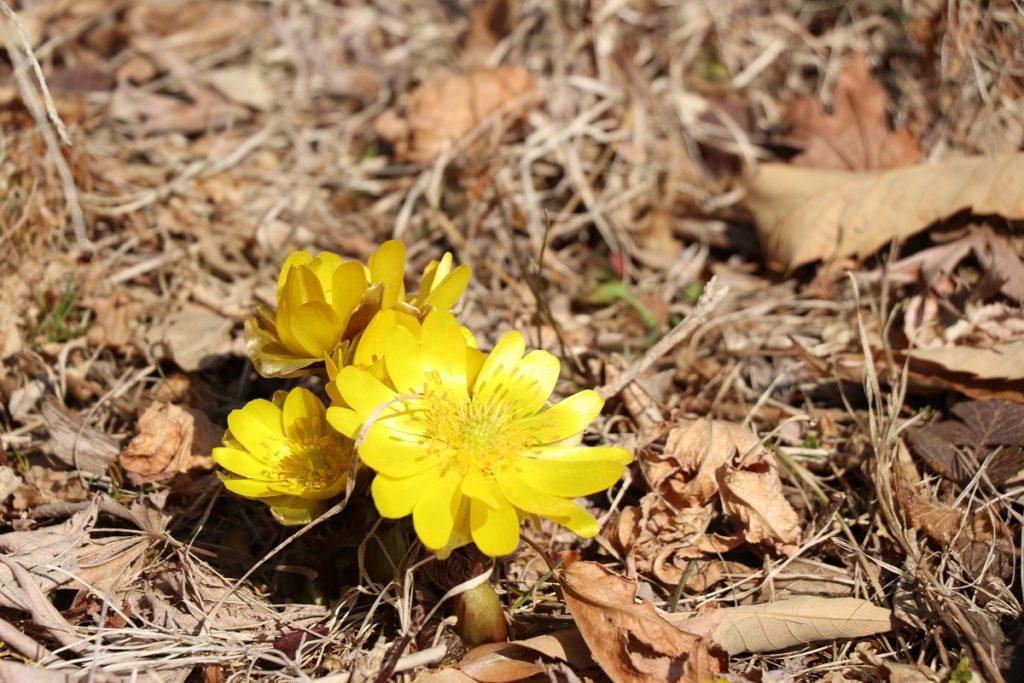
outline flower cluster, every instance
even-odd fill
[[[488,355],[481,352],[471,331],[459,325],[451,310],[469,283],[468,266],[453,267],[450,253],[427,266],[415,296],[404,291],[405,249],[398,241],[384,243],[365,266],[332,254],[299,252],[287,258],[278,281],[277,310],[261,309],[246,324],[247,344],[257,370],[266,377],[325,374],[329,408],[306,388],[277,393],[273,402],[259,399],[230,414],[223,447],[213,451],[226,489],[265,501],[282,524],[307,523],[344,490],[353,457],[375,473],[370,492],[382,517],[395,519],[411,516],[414,530],[426,548],[440,556],[471,542],[491,557],[511,553],[518,545],[521,519],[544,517],[588,538],[599,532],[596,520],[573,499],[606,489],[618,480],[632,457],[624,448],[581,445],[582,432],[604,407],[600,396],[584,389],[552,405],[549,401],[561,370],[557,358],[541,349],[527,352],[522,334],[509,332]]]

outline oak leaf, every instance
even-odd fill
[[[918,162],[921,157],[919,142],[906,128],[892,133],[888,130],[886,110],[888,97],[884,88],[871,74],[865,54],[856,54],[843,68],[836,79],[834,112],[828,115],[817,97],[808,95],[797,97],[790,106],[787,116],[793,128],[785,141],[803,148],[803,152],[792,159],[794,165],[803,167],[857,170],[893,168]]]

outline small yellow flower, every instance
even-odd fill
[[[335,385],[345,405],[328,407],[327,419],[337,430],[356,440],[362,462],[377,472],[370,491],[382,516],[395,519],[411,514],[417,534],[427,548],[441,555],[472,540],[485,554],[496,556],[510,553],[518,546],[520,517],[541,515],[587,538],[599,532],[596,520],[570,499],[604,490],[618,480],[632,456],[623,448],[580,446],[581,432],[599,414],[604,402],[594,391],[583,390],[552,406],[547,403],[561,370],[557,358],[540,350],[525,355],[524,337],[516,331],[506,335],[486,358],[469,344],[452,314],[438,310],[426,315],[419,339],[406,327],[392,326],[383,341],[384,382],[365,368],[350,366],[339,369]]]
[[[225,487],[234,493],[265,502],[279,523],[292,525],[308,523],[326,508],[324,501],[340,494],[344,490],[353,453],[353,441],[334,430],[326,421],[324,405],[311,391],[296,387],[289,392],[276,391],[273,402],[262,399],[253,400],[228,416],[228,430],[223,439],[224,447],[213,448],[212,459],[227,472],[220,475]]]
[[[470,274],[468,265],[452,269],[452,257],[448,253],[439,261],[432,261],[426,268],[419,293],[407,299],[404,287],[406,251],[401,242],[393,240],[384,243],[370,258],[367,267],[356,261],[347,261],[337,254],[325,252],[315,257],[304,251],[292,253],[285,262],[278,280],[276,311],[258,306],[255,317],[246,321],[245,330],[248,349],[258,373],[267,377],[288,377],[310,372],[309,368],[333,354],[344,359],[351,349],[351,343],[380,311],[398,308],[413,316],[419,316],[434,307],[447,310],[453,306],[466,287]]]

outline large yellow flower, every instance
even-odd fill
[[[486,554],[496,556],[511,553],[518,545],[520,517],[535,515],[548,518],[587,538],[599,532],[596,520],[570,499],[604,490],[618,480],[632,455],[623,448],[580,446],[581,432],[599,414],[604,402],[593,390],[581,391],[552,406],[547,404],[560,372],[559,360],[544,350],[524,355],[525,343],[518,331],[506,335],[486,358],[471,346],[450,312],[434,311],[425,318],[419,340],[407,327],[392,326],[383,342],[384,382],[364,368],[349,366],[340,369],[335,383],[345,405],[329,407],[326,418],[337,430],[355,439],[362,461],[377,472],[370,490],[382,516],[395,519],[411,514],[416,532],[427,548],[442,555],[471,540]]]
[[[256,315],[245,322],[247,348],[258,372],[265,377],[289,377],[309,372],[310,366],[320,363],[333,354],[344,359],[351,350],[351,344],[380,311],[398,308],[413,316],[421,316],[432,308],[451,309],[468,284],[470,269],[465,265],[452,269],[452,256],[448,253],[439,261],[431,261],[424,272],[420,290],[415,296],[406,297],[404,286],[406,251],[401,242],[392,240],[384,243],[370,258],[366,267],[356,261],[347,261],[337,254],[324,252],[314,258],[308,251],[293,252],[285,261],[277,284],[277,310],[257,306]]]
[[[316,517],[326,506],[324,501],[338,495],[344,490],[353,453],[353,441],[331,428],[325,419],[325,407],[313,393],[303,388],[296,388],[288,392],[276,391],[273,402],[262,399],[252,400],[241,409],[232,411],[228,417],[229,428],[223,439],[224,447],[213,448],[212,458],[227,472],[220,475],[225,487],[236,494],[260,500],[268,505],[277,520],[284,524],[304,524]]]

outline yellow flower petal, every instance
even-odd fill
[[[499,507],[495,510],[477,499],[471,499],[470,508],[470,524],[473,541],[482,552],[490,557],[511,554],[519,544],[519,519],[515,509],[504,496],[499,494]]]
[[[427,548],[433,550],[445,547],[451,538],[462,503],[462,495],[459,489],[460,477],[456,471],[448,470],[433,486],[425,491],[413,508],[413,520],[416,533]]]
[[[306,352],[315,357],[322,358],[331,353],[341,340],[343,329],[341,322],[330,305],[322,301],[309,301],[291,312],[291,332],[298,343]]]
[[[301,387],[297,387],[288,393],[283,404],[283,417],[286,436],[290,439],[299,440],[314,440],[322,434],[325,428],[325,408],[322,402],[309,390]]]
[[[453,257],[450,252],[446,252],[440,260],[431,260],[425,269],[422,277],[420,289],[417,297],[420,302],[424,302],[429,295],[448,275],[451,271],[453,261]]]
[[[364,420],[372,414],[381,406],[394,400],[398,396],[395,392],[365,370],[351,366],[340,368],[336,381],[336,385],[346,404],[362,416]]]
[[[242,409],[232,411],[227,418],[229,428],[234,438],[250,452],[263,457],[270,457],[276,452],[284,436],[281,410],[271,402],[263,399],[257,399],[250,402]]]
[[[313,260],[312,253],[305,251],[297,251],[291,253],[286,259],[282,267],[277,284],[277,294],[280,298],[284,288],[290,271],[295,267],[307,264]]]
[[[333,288],[334,274],[337,269],[342,265],[343,259],[337,254],[329,252],[322,252],[309,263],[305,265],[317,278],[320,285],[324,301],[330,301]]]
[[[269,467],[267,462],[258,458],[248,451],[225,447],[212,448],[212,457],[215,463],[232,474],[253,479],[263,479],[267,474]]]
[[[436,284],[425,300],[425,304],[443,310],[448,310],[452,308],[465,291],[471,276],[471,268],[467,265],[463,264],[450,273]]]
[[[584,509],[572,501],[539,492],[531,486],[532,482],[526,482],[517,475],[507,472],[497,481],[503,495],[517,508],[526,512],[542,516],[568,528],[584,538],[590,538],[598,534],[599,528],[596,520]]]
[[[391,308],[403,297],[404,289],[404,275],[406,255],[405,246],[398,240],[389,240],[381,245],[378,249],[370,258],[368,264],[371,280],[375,282],[380,282],[384,284],[384,290],[381,307],[384,309]]]
[[[525,417],[535,414],[545,406],[554,388],[560,373],[560,363],[556,357],[544,350],[534,350],[527,354],[516,366],[512,372],[502,375],[505,400],[516,407],[519,414]]]
[[[385,362],[388,374],[396,390],[402,394],[413,394],[422,392],[424,383],[424,364],[421,346],[410,331],[404,328],[397,328],[390,331],[384,343],[384,350]]]
[[[315,273],[306,265],[299,265],[290,269],[287,276],[283,292],[283,299],[292,306],[296,308],[304,303],[312,301],[327,301],[321,284]]]
[[[570,498],[588,495],[607,489],[615,483],[622,475],[625,464],[632,460],[631,454],[626,449],[607,447],[581,447],[573,449],[565,449],[565,457],[561,458],[543,452],[550,449],[542,449],[543,458],[524,457],[517,459],[513,466],[514,471],[533,488],[545,494]]]
[[[583,390],[563,400],[551,407],[521,421],[520,426],[531,433],[537,443],[548,444],[558,443],[579,434],[595,419],[602,409],[604,402],[598,394],[591,390]]]
[[[349,408],[338,406],[332,406],[326,409],[326,418],[328,422],[335,430],[351,439],[355,439],[363,422],[363,418],[357,413]]]
[[[251,498],[263,498],[279,495],[279,492],[270,487],[269,482],[261,481],[230,475],[220,475],[221,480],[226,489],[241,496]]]
[[[411,514],[416,503],[425,492],[437,486],[443,478],[437,468],[430,468],[416,475],[402,478],[394,478],[379,474],[374,479],[371,485],[371,493],[377,509],[384,518],[397,519]]]
[[[449,312],[436,310],[428,314],[423,324],[422,335],[423,362],[426,371],[432,375],[436,384],[435,389],[446,394],[454,400],[463,401],[467,395],[466,358],[466,343],[458,324],[454,317]]]
[[[355,261],[350,261],[340,265],[333,274],[331,290],[331,304],[340,321],[345,324],[360,301],[368,286],[366,271],[362,264]]]
[[[522,359],[525,348],[525,341],[521,333],[514,331],[505,335],[488,355],[479,372],[473,388],[473,393],[476,398],[486,401],[501,400],[507,390],[507,376],[513,372]]]
[[[494,486],[492,481],[484,476],[478,469],[474,468],[467,472],[463,477],[461,484],[461,490],[463,494],[475,500],[483,503],[493,509],[497,509],[501,507],[500,495],[498,489]]]
[[[378,422],[369,427],[359,448],[359,456],[365,464],[378,473],[395,478],[412,476],[439,465],[439,455],[425,448],[421,441],[390,429],[383,423]]]

